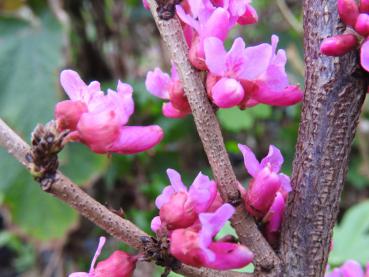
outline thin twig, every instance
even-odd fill
[[[185,41],[180,22],[176,17],[166,21],[159,19],[156,11],[157,7],[155,0],[149,0],[150,7],[156,23],[173,61],[179,71],[186,95],[189,102],[197,129],[206,153],[221,195],[224,201],[231,203],[240,199],[238,188],[238,182],[235,175],[225,147],[220,127],[218,121],[205,91],[204,86],[198,71],[193,68],[189,62],[188,57],[188,47]],[[254,262],[257,268],[264,269],[268,271],[278,264],[278,258],[270,246],[266,241],[258,229],[252,217],[246,213],[243,204],[239,204],[237,208],[236,212],[232,219],[232,224],[236,231],[242,243],[251,249],[255,254],[255,258]]]
[[[97,225],[116,238],[139,251],[143,251],[143,245],[140,238],[148,235],[131,222],[117,215],[91,197],[60,172],[58,171],[55,177],[55,180],[48,191],[52,195],[66,203],[77,210],[82,215]],[[28,169],[27,162],[25,158],[30,149],[29,145],[25,142],[0,118],[0,147],[6,149],[8,153],[12,155],[23,165]],[[200,269],[185,265],[182,265],[176,272],[195,277],[241,277],[240,273],[234,272],[224,272],[200,268]],[[252,276],[252,273],[245,276]]]
[[[300,34],[303,34],[303,29],[302,25],[296,18],[287,5],[285,1],[286,0],[277,0],[277,5],[281,12],[283,16],[289,24],[294,30]]]

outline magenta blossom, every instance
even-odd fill
[[[226,52],[222,41],[215,37],[206,38],[204,45],[206,62],[209,72],[207,79],[207,90],[210,97],[216,105],[222,108],[227,108],[239,105],[242,108],[254,106],[260,103],[278,106],[288,106],[300,102],[303,97],[303,93],[298,86],[289,86],[288,77],[285,71],[285,66],[287,60],[285,50],[277,50],[278,36],[272,35],[272,44],[265,43],[252,47],[246,47],[242,38],[237,38],[234,42],[230,50]]]
[[[159,216],[154,218],[151,225],[153,230],[155,232],[164,227],[168,230],[172,230],[180,228],[186,228],[194,224],[198,217],[199,213],[205,212],[210,208],[217,196],[217,192],[216,183],[200,172],[188,190],[182,181],[179,173],[172,169],[168,169],[167,174],[170,180],[171,185],[164,188],[162,192],[157,198],[155,203],[160,212]]]
[[[105,243],[106,239],[105,237],[100,237],[99,244],[92,261],[89,272],[77,272],[69,274],[69,277],[107,277],[105,276],[114,277],[131,277],[136,266],[137,256],[131,256],[124,252],[119,250],[114,252],[110,257],[105,260],[99,262],[95,269],[95,264],[98,257],[101,253],[101,251]]]
[[[259,162],[249,147],[239,144],[239,148],[243,154],[245,167],[249,174],[253,177],[249,183],[249,186],[245,190],[241,185],[239,189],[244,200],[245,206],[248,212],[264,224],[263,229],[264,234],[269,242],[273,245],[276,245],[278,241],[279,233],[288,194],[292,189],[290,183],[290,178],[286,175],[279,172],[283,163],[283,157],[279,149],[272,145],[270,146],[268,155]]]
[[[354,29],[357,33],[363,37],[363,42],[361,43],[360,58],[361,65],[365,70],[369,72],[369,0],[360,0],[360,5],[357,5],[356,0],[338,0],[337,3],[338,12],[342,21],[346,24]],[[359,43],[357,36],[350,34],[345,34],[343,35],[337,35],[323,40],[321,47],[321,53],[330,56],[341,56],[356,48]]]
[[[368,277],[369,275],[369,263],[367,266],[366,273],[364,273],[363,269],[359,263],[353,260],[348,260],[340,267],[336,268],[332,271],[325,274],[325,277]]]
[[[253,256],[252,252],[246,247],[242,245],[225,241],[214,241],[214,238],[227,221],[231,218],[235,210],[230,204],[224,204],[213,213],[200,213],[199,218],[200,222],[199,231],[194,230],[193,228],[181,229],[177,229],[172,232],[170,239],[171,243],[170,250],[171,254],[184,263],[197,267],[205,267],[222,270],[241,268],[252,262]]]
[[[170,77],[168,74],[162,72],[159,68],[155,68],[155,70],[147,72],[146,82],[145,80],[146,89],[153,95],[157,97],[165,100],[169,100],[169,102],[163,104],[162,112],[165,116],[171,118],[180,118],[185,116],[191,113],[190,107],[184,92],[182,84],[180,80],[174,64],[173,63]]]
[[[231,16],[231,22],[236,22],[241,25],[245,25],[252,24],[256,23],[258,20],[258,16],[256,11],[251,5],[251,0],[205,0],[204,2],[208,3],[211,2],[214,6],[215,7],[222,7],[227,10],[228,10]]]
[[[176,5],[177,14],[183,22],[195,30],[195,34],[192,35],[192,41],[190,47],[189,58],[193,66],[201,70],[206,70],[207,68],[205,63],[204,44],[204,40],[209,37],[216,37],[222,41],[226,40],[229,30],[235,25],[230,20],[230,13],[225,9],[220,7],[214,9],[204,4],[204,2],[196,0],[189,0],[188,3],[192,14],[187,13],[181,5]]]
[[[134,104],[132,96],[133,90],[130,85],[118,81],[117,92],[109,89],[106,95],[101,90],[99,82],[94,81],[87,85],[82,81],[77,72],[70,70],[65,70],[61,72],[60,80],[62,86],[68,95],[70,99],[58,103],[55,108],[55,116],[59,130],[70,130],[69,140],[79,141],[85,144],[93,151],[97,153],[110,153],[131,154],[144,151],[150,149],[161,141],[163,137],[163,131],[159,126],[155,125],[145,127],[141,126],[126,126],[127,123],[134,110]]]

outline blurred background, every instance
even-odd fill
[[[109,157],[91,153],[84,145],[69,144],[60,155],[61,170],[88,193],[107,206],[116,209],[123,208],[127,217],[149,233],[150,220],[157,212],[153,203],[154,199],[168,183],[165,171],[168,167],[178,170],[186,183],[190,184],[199,171],[211,175],[208,164],[191,116],[178,120],[164,118],[161,114],[162,102],[148,94],[144,85],[146,72],[158,66],[169,72],[170,61],[149,12],[143,8],[140,0],[0,0],[0,116],[25,139],[29,142],[31,132],[37,123],[45,123],[53,118],[53,110],[56,103],[66,97],[59,84],[58,77],[61,69],[70,68],[78,71],[85,81],[99,80],[105,88],[115,88],[118,79],[133,85],[136,110],[129,124],[159,124],[165,131],[165,139],[160,145],[145,153],[131,156],[115,155]],[[40,190],[39,186],[19,164],[0,148],[0,277],[21,276],[60,277],[74,271],[87,271],[100,235],[106,234],[58,200]],[[267,153],[269,144],[274,144],[280,148],[285,157],[283,171],[290,176],[299,119],[300,105],[286,108],[276,108],[260,105],[249,110],[228,109],[219,111],[218,116],[222,126],[227,149],[238,178],[245,186],[248,178],[236,143],[246,144],[253,148],[260,159]],[[330,257],[330,264],[337,267],[347,259],[355,259],[364,265],[369,259],[369,130],[369,106],[366,102],[352,152],[348,176],[342,197],[339,224],[335,230],[333,250]],[[280,38],[280,47],[286,49],[289,57],[288,70],[291,82],[303,84],[302,11],[301,0],[255,0],[254,5],[258,11],[260,22],[255,26],[237,27],[230,37],[243,36],[249,45],[270,41],[271,34],[277,34]],[[159,276],[162,269],[146,264],[140,264],[134,276]],[[116,249],[135,251],[110,237],[101,257],[105,258]]]

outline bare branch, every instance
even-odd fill
[[[218,121],[211,105],[207,97],[199,72],[194,69],[189,62],[188,57],[188,47],[185,41],[180,23],[176,17],[166,21],[159,19],[156,11],[157,7],[155,0],[149,0],[151,11],[162,37],[180,74],[187,98],[191,107],[195,123],[206,153],[221,195],[224,201],[231,202],[240,201],[240,195],[238,189],[238,183],[226,151],[220,127]],[[250,248],[255,254],[255,261],[256,266],[269,271],[279,262],[277,257],[258,229],[252,217],[247,214],[244,208],[243,204],[237,206],[236,212],[232,219],[232,224],[236,231],[242,243]]]

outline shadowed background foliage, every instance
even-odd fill
[[[206,159],[191,116],[178,120],[164,118],[161,114],[161,102],[146,92],[144,80],[147,71],[159,66],[168,71],[170,63],[150,14],[142,6],[140,0],[28,0],[0,0],[0,116],[24,138],[29,141],[30,133],[37,123],[44,123],[52,119],[54,104],[66,97],[58,82],[59,72],[65,68],[71,68],[79,72],[85,81],[100,80],[104,88],[115,87],[118,79],[133,85],[136,111],[129,124],[160,124],[165,132],[165,139],[159,146],[145,153],[131,156],[113,155],[109,157],[92,153],[83,145],[69,144],[60,156],[61,170],[90,194],[109,207],[116,209],[123,208],[127,217],[149,233],[150,220],[156,213],[153,201],[168,182],[165,172],[168,167],[180,171],[186,184],[190,184],[199,171],[211,175]],[[97,243],[97,237],[105,234],[62,203],[41,191],[37,183],[4,150],[0,151],[0,276],[65,276],[69,272],[87,270]],[[284,172],[290,175],[298,124],[300,107],[276,108],[260,105],[248,110],[228,109],[217,112],[224,132],[225,142],[238,178],[246,186],[248,177],[243,166],[243,161],[236,143],[248,144],[261,157],[266,154],[269,144],[274,144],[281,149],[285,157]],[[335,266],[350,258],[358,260],[364,265],[369,259],[369,204],[366,200],[369,194],[369,105],[366,103],[352,152],[349,172],[341,203],[340,223],[334,234],[334,248],[330,257],[331,266]],[[231,37],[244,36],[248,45],[269,41],[272,33],[280,36],[280,47],[286,49],[289,57],[288,70],[291,81],[303,84],[303,71],[301,20],[301,1],[282,1],[255,0],[254,5],[258,11],[260,22],[256,26],[238,27]],[[148,264],[138,265],[135,276],[157,276],[161,270]],[[106,257],[117,248],[128,249],[111,237],[101,257]],[[223,232],[232,232],[228,226]]]

